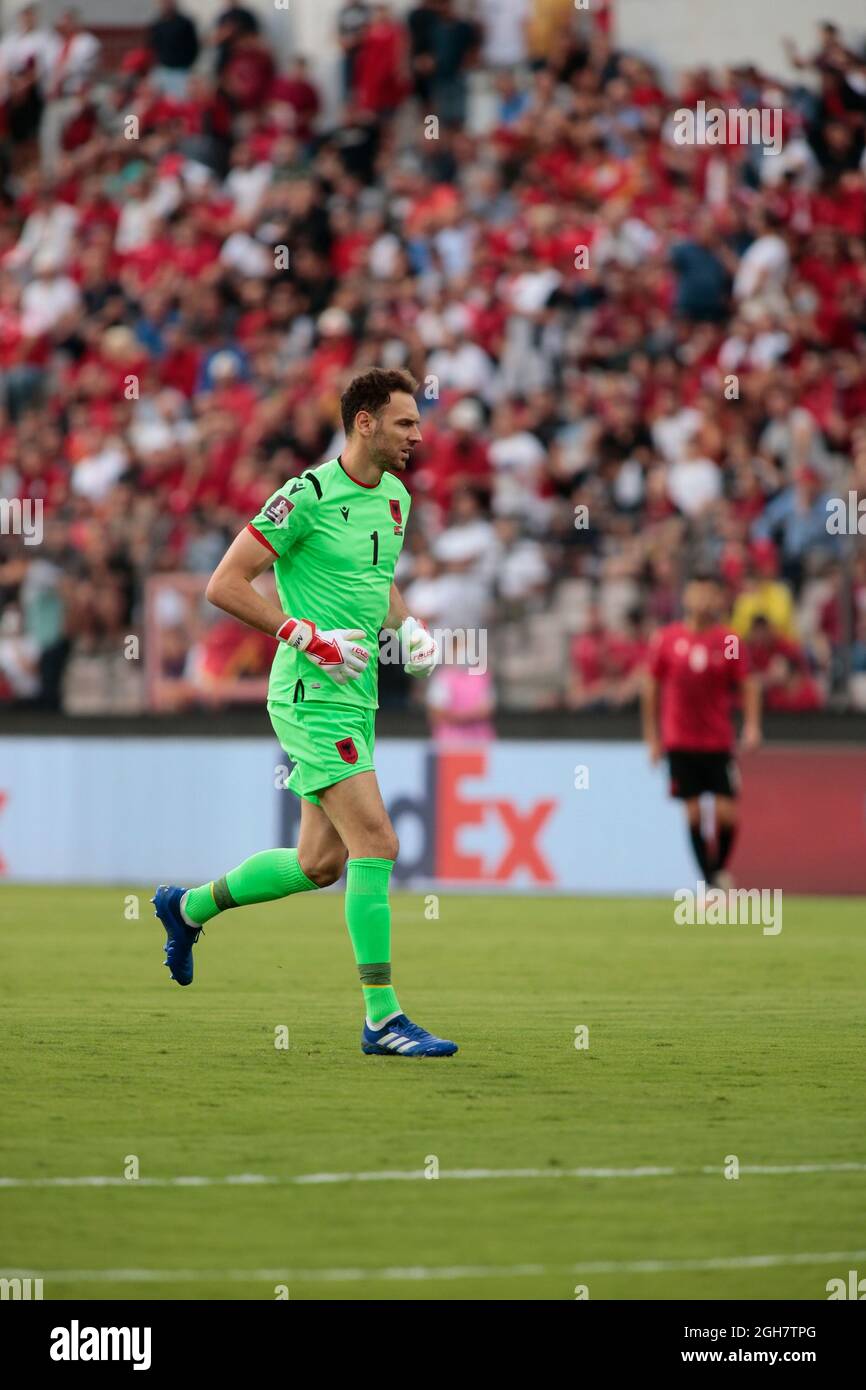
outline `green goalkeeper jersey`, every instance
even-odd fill
[[[269,683],[268,705],[316,701],[377,708],[379,635],[390,606],[390,591],[411,503],[410,495],[395,475],[385,472],[377,485],[364,485],[351,478],[338,457],[287,481],[267,502],[247,528],[275,553],[274,572],[279,599],[286,615],[313,621],[319,629],[359,629],[365,636],[357,640],[370,651],[370,660],[363,676],[339,686],[303,653],[281,641],[273,661]]]

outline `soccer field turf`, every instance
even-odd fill
[[[45,1298],[273,1298],[278,1284],[294,1299],[573,1299],[580,1283],[592,1298],[826,1298],[825,1282],[866,1261],[863,1012],[866,953],[862,900],[785,899],[782,933],[765,937],[759,926],[676,926],[671,901],[439,896],[439,920],[426,920],[422,894],[394,895],[395,980],[408,1015],[461,1045],[452,1059],[369,1058],[359,1052],[360,994],[339,893],[322,893],[232,912],[210,924],[195,950],[196,981],[181,990],[162,966],[163,933],[142,890],[139,921],[124,919],[124,889],[5,888],[1,892],[4,1017],[0,1267],[43,1278]],[[61,1185],[57,1178],[110,1178],[96,1186]],[[137,1156],[141,1181],[123,1179],[129,1155]],[[722,1176],[729,1154],[742,1165],[738,1180]],[[574,1047],[578,1026],[589,1028],[588,1048]],[[289,1049],[274,1047],[278,1027],[288,1028]]]

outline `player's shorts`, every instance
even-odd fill
[[[318,792],[347,778],[373,769],[375,709],[322,702],[302,702],[286,705],[268,703],[268,712],[280,745],[295,764],[287,785],[296,795],[314,804],[319,804]]]
[[[739,774],[733,755],[726,751],[711,751],[668,750],[668,759],[670,774],[670,795],[675,798],[686,800],[708,793],[736,799],[739,792]]]

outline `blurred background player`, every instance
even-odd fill
[[[654,765],[665,752],[669,763],[671,796],[684,802],[692,847],[704,881],[727,887],[726,869],[737,833],[739,777],[734,755],[735,738],[732,711],[742,693],[743,717],[742,747],[746,750],[758,749],[761,741],[761,702],[759,681],[749,674],[744,642],[719,622],[723,598],[722,585],[713,575],[698,574],[686,586],[683,598],[684,620],[664,626],[653,638],[643,692],[644,736]],[[713,796],[715,838],[711,844],[702,824],[700,799],[704,794]]]

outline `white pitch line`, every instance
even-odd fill
[[[802,1252],[690,1259],[611,1261],[595,1261],[565,1265],[524,1264],[514,1265],[473,1266],[300,1269],[156,1270],[152,1269],[80,1270],[40,1270],[14,1269],[0,1270],[1,1278],[40,1278],[46,1283],[183,1283],[330,1282],[458,1280],[494,1277],[577,1276],[620,1274],[703,1272],[850,1263],[866,1259],[866,1250],[824,1252]]]
[[[424,1169],[285,1175],[241,1174],[218,1177],[194,1176],[128,1178],[107,1175],[33,1178],[0,1177],[0,1189],[41,1188],[133,1187],[184,1188],[221,1186],[346,1184],[351,1183],[425,1180],[428,1176]],[[704,1175],[723,1176],[725,1166],[718,1164],[691,1168],[648,1166],[629,1168],[595,1167],[570,1168],[460,1169],[440,1170],[439,1180],[551,1179],[631,1179]],[[866,1162],[841,1162],[782,1165],[740,1165],[739,1174],[760,1175],[791,1175],[809,1173],[866,1172]]]

